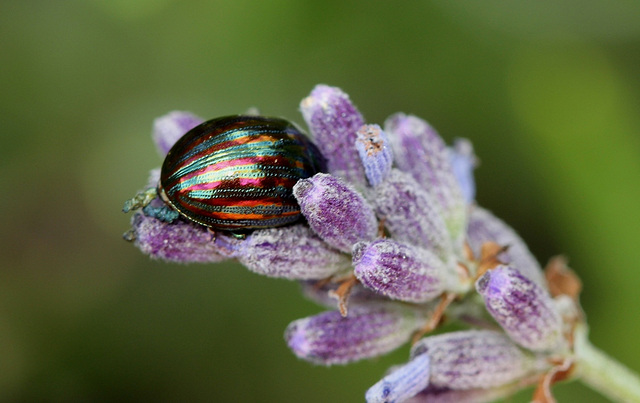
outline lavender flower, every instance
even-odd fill
[[[132,229],[128,234],[140,250],[151,257],[179,263],[210,263],[223,261],[235,255],[236,240],[225,235],[212,233],[205,228],[181,220],[168,224],[154,217],[147,216],[141,212],[134,214],[132,221]]]
[[[402,402],[427,388],[429,381],[429,357],[426,353],[418,356],[406,364],[395,369],[368,390],[365,395],[367,403],[383,403]]]
[[[423,339],[414,345],[411,354],[413,358],[426,353],[430,358],[430,385],[437,387],[443,387],[454,389],[486,388],[500,386],[513,382],[543,368],[544,362],[539,362],[531,355],[526,353],[520,349],[504,334],[495,331],[477,330],[452,332]]]
[[[576,287],[560,287],[550,276],[551,288],[523,240],[505,223],[475,203],[473,172],[476,161],[470,141],[458,140],[451,149],[425,120],[399,113],[386,120],[384,131],[374,124],[367,124],[346,94],[337,88],[319,84],[301,104],[302,114],[327,163],[327,172],[299,181],[292,190],[304,219],[293,225],[238,234],[216,231],[186,221],[157,197],[158,170],[153,170],[145,189],[125,204],[124,211],[135,211],[125,237],[150,257],[181,263],[210,263],[235,258],[255,273],[301,281],[304,295],[321,305],[334,307],[338,298],[342,312],[334,310],[291,322],[284,335],[288,345],[299,358],[321,365],[344,364],[384,354],[448,321],[464,329],[421,338],[413,347],[410,361],[389,373],[365,393],[368,402],[484,402],[503,397],[541,380],[547,389],[559,371],[566,377],[581,377],[611,398],[623,401],[640,401],[640,380],[589,345]],[[187,112],[172,112],[155,121],[152,137],[161,155],[165,155],[178,138],[203,120]],[[490,267],[481,253],[485,244],[509,247],[496,258],[508,266]],[[574,290],[571,295],[564,295],[562,290]],[[501,327],[489,320],[490,314]]]
[[[357,131],[356,147],[363,165],[367,179],[370,185],[376,187],[388,174],[391,169],[393,160],[391,148],[387,136],[378,125],[364,125]]]
[[[322,279],[338,273],[350,267],[350,263],[347,257],[325,243],[306,226],[298,224],[280,229],[276,228],[255,231],[244,241],[240,243],[237,254],[239,261],[251,271],[272,277],[278,277],[292,279]]]
[[[519,390],[525,387],[536,383],[540,379],[537,374],[503,386],[487,388],[482,387],[462,390],[440,387],[429,386],[416,395],[404,401],[404,403],[486,403],[509,397],[514,394]]]
[[[353,244],[362,240],[373,240],[378,232],[378,227],[375,215],[368,202],[350,186],[338,178],[327,174],[319,173],[308,179],[300,180],[294,187],[293,192],[300,206],[302,212],[312,229],[326,242],[333,247],[347,253],[351,251]]]
[[[317,85],[310,95],[301,102],[300,109],[317,145],[327,160],[328,172],[336,176],[358,185],[365,185],[364,169],[360,162],[356,148],[356,133],[364,123],[364,119],[349,99],[348,95],[343,92],[338,88],[324,85]]]
[[[409,173],[414,177],[421,187],[430,192],[441,211],[448,228],[456,239],[464,229],[466,215],[465,208],[465,201],[453,171],[445,143],[434,129],[427,122],[414,116],[408,116],[400,113],[392,116],[385,122],[385,130],[388,134],[394,149],[395,159],[398,168]]]
[[[473,169],[477,166],[478,162],[474,152],[472,143],[466,139],[456,139],[453,147],[449,149],[449,157],[454,175],[459,185],[465,200],[469,204],[474,203],[476,190],[473,174]]]
[[[330,311],[311,317],[295,321],[290,324],[285,333],[285,338],[289,346],[298,357],[314,363],[323,365],[344,364],[385,354],[405,343],[413,332],[418,329],[425,319],[419,310],[388,302],[384,303],[378,302],[351,306],[347,317],[343,317],[338,311]]]
[[[443,259],[447,259],[452,253],[452,241],[441,213],[430,194],[422,189],[412,177],[405,173],[393,169],[384,181],[375,187],[375,209],[379,217],[384,220],[385,225],[391,235],[394,239],[431,250]]]
[[[548,292],[524,276],[516,270],[507,266],[500,266],[487,272],[476,282],[476,288],[479,294],[483,296],[488,311],[514,341],[524,347],[534,351],[554,350],[562,343],[562,323],[560,315],[556,309]]]
[[[431,300],[443,292],[445,284],[444,279],[446,272],[445,265],[439,258],[429,251],[409,246],[387,239],[380,239],[369,244],[359,243],[354,247],[353,262],[355,275],[363,284],[371,289],[392,299],[414,302],[425,302]]]

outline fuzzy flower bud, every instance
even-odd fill
[[[328,277],[350,267],[350,262],[345,255],[330,247],[319,238],[305,225],[299,224],[291,226],[258,230],[249,235],[241,244],[237,255],[239,261],[252,271],[266,276],[293,279],[320,279]]]
[[[314,138],[316,144],[326,159],[328,172],[358,185],[366,184],[364,170],[359,160],[355,144],[357,131],[364,123],[363,117],[351,102],[347,94],[338,88],[325,85],[317,85],[312,91],[310,95],[302,101],[300,106],[302,114]]]
[[[449,155],[452,169],[467,204],[471,204],[475,200],[476,187],[473,172],[478,162],[474,152],[472,143],[466,139],[456,139],[453,146],[449,150]]]
[[[147,216],[141,212],[136,212],[131,220],[132,228],[126,235],[142,252],[152,257],[169,261],[183,263],[205,263],[222,261],[234,256],[238,241],[219,233],[209,232],[207,228],[180,220],[176,220],[170,225],[157,218]]]
[[[430,358],[430,385],[437,387],[443,387],[453,389],[489,388],[508,384],[521,378],[536,370],[536,361],[517,347],[505,334],[493,331],[481,330],[470,330],[447,333],[422,339],[414,345],[411,355],[414,358],[422,354],[427,354]]]
[[[429,357],[425,353],[416,357],[408,363],[397,368],[374,385],[366,392],[365,397],[368,403],[382,403],[401,402],[415,395],[426,388],[429,382]]]
[[[358,305],[354,304],[349,307],[349,315],[343,318],[339,311],[330,311],[292,322],[288,327],[285,333],[285,338],[288,345],[298,357],[311,362],[324,365],[345,364],[367,358],[375,357],[386,353],[398,347],[406,342],[414,331],[420,327],[425,319],[420,313],[412,308],[393,303],[372,303]]]
[[[364,125],[358,130],[357,135],[356,146],[365,170],[366,177],[370,185],[375,187],[389,174],[393,161],[392,151],[386,135],[378,125]]]
[[[369,244],[360,243],[355,246],[353,256],[354,273],[363,285],[389,298],[418,303],[430,301],[442,293],[444,289],[444,283],[442,279],[446,270],[443,262],[436,256],[427,250],[405,245],[389,239],[379,239]]]
[[[413,397],[403,401],[405,403],[487,403],[510,397],[518,391],[528,385],[536,383],[540,379],[536,376],[532,376],[525,379],[520,379],[516,382],[497,387],[487,388],[475,388],[463,390],[458,390],[449,388],[437,387],[431,385]]]
[[[425,121],[414,116],[399,113],[389,117],[385,123],[385,129],[393,146],[396,166],[401,170],[410,173],[417,181],[421,187],[428,190],[440,207],[452,237],[456,239],[462,235],[466,222],[465,201],[452,168],[448,151],[444,142],[437,132]]]
[[[293,193],[299,203],[301,211],[311,228],[327,243],[331,246],[346,253],[350,253],[353,245],[359,241],[372,240],[377,236],[378,227],[374,212],[368,202],[350,186],[340,179],[331,175],[320,173],[310,178],[301,180],[294,186]]]
[[[154,120],[152,137],[161,156],[165,156],[174,144],[186,133],[193,128],[204,122],[201,118],[188,112],[177,111],[173,111]]]
[[[385,225],[389,232],[396,240],[431,250],[444,260],[451,254],[451,243],[446,226],[440,211],[432,197],[416,183],[415,179],[406,173],[392,169],[387,178],[375,188],[375,195],[376,211],[379,217],[384,220]]]
[[[543,351],[552,350],[558,347],[562,340],[562,321],[559,313],[556,309],[552,299],[548,292],[524,276],[519,271],[507,266],[500,266],[488,271],[476,281],[476,290],[483,296],[487,310],[515,342],[524,347],[534,351]]]
[[[476,257],[480,256],[481,246],[486,242],[491,241],[503,246],[508,246],[508,250],[500,255],[499,259],[504,262],[515,268],[526,277],[544,288],[547,287],[542,271],[538,262],[533,256],[524,242],[511,227],[495,216],[489,211],[478,206],[472,206],[467,233],[467,240]]]

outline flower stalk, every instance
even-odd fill
[[[583,383],[598,391],[603,395],[614,401],[623,402],[640,402],[640,377],[635,373],[602,351],[593,346],[588,339],[588,329],[586,325],[582,324],[577,327],[574,335],[575,339],[574,354],[575,352],[576,375]]]

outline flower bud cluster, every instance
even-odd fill
[[[570,349],[564,335],[566,324],[556,302],[551,296],[539,265],[517,233],[488,211],[476,205],[473,172],[476,161],[470,141],[460,139],[451,149],[424,119],[399,113],[389,117],[382,127],[367,123],[346,94],[337,88],[319,84],[301,104],[301,111],[314,141],[326,160],[327,171],[299,181],[292,190],[306,222],[283,227],[255,230],[243,238],[202,227],[169,214],[159,198],[151,201],[148,208],[136,209],[128,236],[143,252],[155,258],[178,262],[215,262],[235,258],[256,274],[302,281],[305,296],[334,309],[292,322],[284,333],[287,344],[299,358],[321,365],[344,364],[385,354],[438,325],[443,315],[468,329],[421,338],[412,348],[410,361],[393,369],[365,394],[368,402],[431,401],[486,401],[507,395],[541,377],[550,367],[550,357]],[[180,136],[202,120],[187,112],[173,112],[155,121],[153,138],[162,156]],[[484,256],[488,243],[504,247],[496,256]],[[144,197],[149,197],[158,180],[154,173]],[[335,309],[335,298],[345,307],[341,311]],[[480,324],[494,330],[479,330]]]

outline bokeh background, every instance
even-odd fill
[[[391,365],[407,360],[409,346],[381,358],[343,367],[321,368],[296,359],[283,342],[283,330],[290,321],[319,312],[320,308],[302,298],[296,283],[259,277],[235,263],[185,266],[152,261],[120,238],[130,220],[119,209],[146,181],[148,170],[162,163],[150,139],[152,119],[173,109],[190,110],[206,118],[242,112],[251,107],[303,124],[297,105],[318,82],[343,87],[371,123],[382,123],[389,114],[402,110],[426,118],[448,140],[466,136],[473,141],[482,166],[476,171],[479,201],[517,229],[543,264],[553,255],[565,254],[584,281],[583,304],[590,320],[592,341],[636,371],[640,370],[640,247],[640,114],[640,2],[586,0],[521,2],[483,1],[360,2],[115,0],[26,1],[0,2],[0,184],[0,401],[154,400],[163,401],[362,402],[364,392]],[[560,401],[607,401],[576,382],[556,387]],[[512,401],[527,401],[530,391],[517,395]]]

